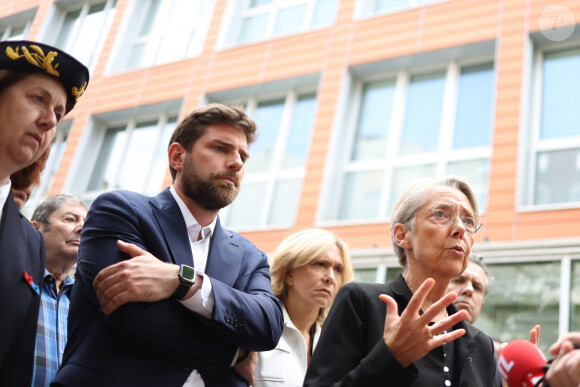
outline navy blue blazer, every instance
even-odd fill
[[[270,350],[275,347],[283,331],[283,318],[280,303],[272,294],[268,264],[265,254],[243,237],[222,227],[218,219],[211,241],[206,269],[211,281],[215,303],[212,319],[206,319],[172,299],[151,303],[131,303],[124,305],[107,317],[102,313],[92,285],[95,276],[104,268],[129,257],[115,246],[118,239],[138,245],[163,261],[179,264],[194,264],[188,235],[182,214],[170,191],[167,189],[155,197],[147,197],[130,191],[117,191],[102,194],[92,204],[82,231],[76,278],[72,293],[68,324],[68,339],[61,367],[52,386],[182,386],[194,368],[201,374],[206,386],[246,386],[245,382],[229,367],[238,347],[256,351]]]
[[[23,216],[14,203],[12,193],[10,193],[3,208],[2,219],[0,226],[0,379],[0,386],[30,386],[33,372],[35,340],[37,327],[40,301],[40,295],[25,278],[25,271],[41,292],[45,265],[45,251],[44,240],[41,233]]]
[[[314,352],[305,377],[304,387],[340,386],[344,387],[398,386],[414,386],[419,387],[444,386],[443,366],[438,364],[434,355],[439,350],[438,356],[442,358],[443,354],[441,347],[435,349],[409,367],[403,367],[392,354],[383,339],[386,306],[379,298],[379,294],[388,294],[397,301],[400,316],[413,296],[401,274],[388,284],[349,283],[342,287],[335,300],[323,327],[320,338]],[[462,321],[453,328],[465,328],[466,334],[453,342],[453,362],[450,366],[456,381],[451,385],[465,387],[495,387],[495,360],[493,354],[493,342],[486,334],[466,322]],[[452,304],[447,307],[448,314],[457,313],[457,308]]]

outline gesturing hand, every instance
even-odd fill
[[[419,315],[420,308],[436,282],[429,277],[418,289],[412,297],[404,312],[399,317],[397,304],[393,297],[383,294],[378,297],[386,304],[386,315],[383,338],[394,357],[405,367],[420,359],[433,349],[458,338],[465,334],[465,329],[460,329],[447,333],[442,332],[468,317],[468,313],[463,310],[437,322],[429,328],[428,323],[458,297],[455,293],[449,293],[425,310],[423,314]]]
[[[131,259],[114,264],[102,270],[96,277],[93,283],[102,311],[108,316],[119,307],[129,302],[153,302],[168,298],[173,294],[179,284],[178,277],[179,266],[161,261],[136,245],[119,240],[116,245],[123,252],[129,255]]]
[[[258,357],[256,352],[249,352],[248,357],[241,362],[234,365],[233,368],[234,371],[245,380],[248,386],[253,386],[255,382],[254,374],[256,366],[258,361]]]

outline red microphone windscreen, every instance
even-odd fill
[[[526,340],[515,340],[508,343],[500,352],[498,358],[498,369],[503,379],[507,381],[510,387],[533,387],[536,383],[544,374],[541,368],[548,362],[537,346]]]

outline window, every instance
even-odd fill
[[[115,70],[127,70],[146,67],[158,64],[166,63],[200,55],[212,16],[215,0],[140,0],[133,2],[132,12],[127,12],[130,16],[125,28],[125,35],[117,55]]]
[[[12,15],[8,17],[0,19],[0,41],[9,40],[25,40],[27,39],[31,24],[36,12],[36,9],[32,9],[27,11]]]
[[[66,147],[69,134],[72,123],[72,120],[61,121],[58,125],[56,133],[52,143],[49,157],[41,176],[40,184],[33,190],[29,199],[25,205],[23,211],[27,215],[31,216],[34,210],[46,197],[52,185]]]
[[[580,98],[580,80],[577,76],[577,71],[580,66],[580,48],[570,48],[556,51],[540,50],[536,56],[536,68],[538,72],[536,96],[538,101],[533,111],[539,113],[533,118],[532,133],[530,137],[529,170],[529,183],[524,204],[541,205],[573,203],[580,203],[580,116],[575,102]]]
[[[73,6],[69,7],[65,7],[63,3],[54,3],[57,5],[56,10],[50,25],[55,27],[50,30],[49,36],[55,39],[52,44],[68,52],[91,69],[95,68],[96,63],[113,19],[116,0],[78,2]]]
[[[88,181],[84,192],[88,199],[102,192],[117,189],[125,189],[143,193],[147,195],[156,195],[160,190],[165,174],[168,170],[167,153],[168,142],[177,124],[177,112],[163,113],[150,118],[134,117],[123,123],[108,125],[98,133],[100,140],[93,168],[87,173]]]
[[[358,0],[357,5],[357,14],[361,17],[367,17],[379,14],[392,13],[411,8],[421,7],[430,4],[445,1],[443,0]]]
[[[560,274],[561,266],[560,261],[554,262],[535,262],[487,265],[494,279],[489,292],[486,296],[482,311],[475,325],[490,336],[503,342],[507,342],[515,339],[528,339],[530,329],[537,324],[541,324],[540,347],[546,353],[549,346],[558,339],[559,331]]]
[[[245,101],[246,111],[256,122],[259,134],[256,142],[250,145],[250,157],[245,166],[245,175],[239,195],[223,214],[224,223],[231,227],[239,227],[257,228],[265,226],[273,226],[288,227],[293,225],[298,207],[310,144],[317,102],[315,93],[297,93],[292,91],[280,98],[263,100],[253,98]]]
[[[322,214],[325,220],[386,220],[403,190],[417,179],[444,174],[462,175],[473,187],[477,196],[480,212],[484,212],[486,207],[490,158],[491,153],[492,115],[494,84],[494,71],[492,63],[461,65],[452,61],[446,68],[427,72],[410,72],[402,71],[390,77],[370,80],[361,80],[356,83],[353,101],[353,122],[347,130],[346,140],[342,146],[347,149],[337,153],[342,168],[337,171],[336,186],[337,190],[327,197],[328,206]]]
[[[330,26],[334,24],[340,0],[245,0],[231,2],[232,6],[237,7],[232,13],[233,19],[230,24],[229,31],[230,36],[227,45],[235,45],[251,43]]]

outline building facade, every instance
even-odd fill
[[[418,178],[443,174],[462,174],[476,190],[485,227],[478,233],[474,251],[484,256],[495,278],[478,326],[501,341],[526,337],[533,324],[542,324],[541,346],[544,350],[563,332],[580,329],[580,114],[577,105],[580,95],[580,1],[573,0],[189,0],[1,0],[0,5],[0,39],[32,39],[55,45],[72,53],[90,67],[91,81],[83,99],[59,127],[41,184],[28,205],[29,211],[45,196],[65,191],[80,195],[89,203],[102,191],[125,188],[152,195],[171,184],[166,161],[167,141],[178,120],[198,105],[214,102],[242,105],[259,125],[259,138],[252,147],[241,194],[221,215],[224,224],[245,235],[263,250],[270,253],[285,236],[306,227],[330,228],[350,244],[358,281],[388,281],[401,271],[391,249],[389,214],[402,189]]]

